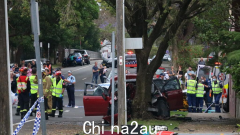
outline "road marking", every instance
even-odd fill
[[[81,80],[86,80],[88,78],[84,78]]]
[[[24,123],[26,123],[36,120],[34,119],[30,119],[32,120],[28,120]],[[19,123],[21,122],[13,124],[13,126],[21,124]]]
[[[69,112],[71,110],[66,110],[63,112]]]

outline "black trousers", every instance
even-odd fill
[[[19,96],[20,108],[20,112],[24,113],[28,113],[27,112],[29,109],[29,93],[27,92],[22,92],[24,93],[20,93]]]
[[[49,108],[48,104],[48,100],[44,95],[44,101],[45,113],[47,113],[47,111]]]
[[[67,91],[69,102],[68,101],[68,106],[73,106],[74,108],[75,104],[75,90],[74,85],[69,85],[71,86],[67,86]]]
[[[58,104],[59,111],[62,112],[63,112],[63,108],[62,105],[63,107],[62,102],[62,98],[61,98],[54,96],[52,98],[53,103],[52,106],[52,110],[55,111],[56,111],[56,104]]]
[[[31,106],[30,104],[31,108],[35,102],[38,98],[37,97],[37,93],[33,94],[31,94]],[[37,108],[37,105],[36,105],[34,110],[32,111],[35,112],[36,112]]]
[[[101,75],[100,78],[101,83],[105,83],[105,81],[103,80],[105,80],[104,76],[106,75]]]

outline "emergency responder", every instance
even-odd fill
[[[64,80],[66,83],[68,96],[69,100],[68,107],[75,107],[75,93],[74,95],[75,91],[74,84],[76,83],[76,79],[75,78],[72,74],[72,71],[68,71],[68,78]]]
[[[204,90],[204,86],[202,81],[200,80],[199,79],[198,86],[196,94],[196,105],[197,111],[198,113],[202,113],[203,104]]]
[[[56,103],[58,103],[59,114],[58,117],[62,117],[63,111],[63,107],[62,103],[63,105],[62,99],[65,87],[65,82],[62,80],[61,75],[61,71],[57,71],[55,74],[56,77],[54,78],[53,85],[54,89],[52,93],[53,97],[52,96],[53,100],[52,113],[50,116],[55,117],[56,107]]]
[[[195,76],[196,75],[192,74],[190,80],[187,80],[186,86],[187,88],[187,94],[189,108],[188,106],[188,112],[196,112],[196,97],[197,81],[195,80]]]
[[[220,113],[220,106],[219,101],[222,94],[222,90],[223,86],[221,82],[217,81],[217,77],[215,76],[213,76],[212,79],[213,80],[212,85],[210,91],[212,92],[213,91],[215,103],[215,112]]]
[[[49,75],[52,75],[52,67],[50,63],[50,60],[47,60],[46,62],[46,66],[49,70]]]
[[[20,101],[18,100],[17,108],[16,111],[15,115],[18,116],[20,115]],[[18,95],[18,99],[20,99],[19,96],[18,90],[16,90],[16,94]],[[21,73],[19,69],[20,74],[19,72],[19,76],[21,76],[22,75],[22,71]],[[17,77],[16,80],[17,83],[19,77]],[[16,86],[17,88],[17,84],[16,82]]]
[[[210,92],[211,84],[211,80],[210,79],[206,79],[206,77],[204,76],[202,76],[201,79],[203,83],[204,87],[204,91],[206,91],[205,95],[204,96],[205,103],[207,107],[208,108],[212,102],[212,92]],[[211,110],[211,106],[210,108],[207,110]]]
[[[21,115],[21,119],[23,119],[29,109],[29,98],[30,86],[30,82],[28,76],[27,78],[27,73],[28,69],[26,67],[22,67],[21,70],[22,74],[17,80],[17,88],[19,95],[19,99],[18,99],[20,103],[20,109]]]
[[[48,114],[51,114],[52,112],[52,96],[53,86],[52,84],[50,88],[50,93],[48,97],[47,96],[48,100],[48,106],[49,110],[48,108]],[[51,80],[51,84],[53,83],[53,76],[49,74],[49,70],[47,67],[45,70],[46,77],[47,75]]]
[[[48,101],[48,97],[52,95],[50,89],[50,88],[52,84],[51,79],[47,76],[46,75],[44,68],[42,71],[43,88],[44,99],[45,113],[45,117],[47,121],[48,119],[48,114],[49,110]],[[34,83],[37,84],[38,84],[38,82],[37,75],[34,80]]]
[[[33,105],[37,99],[38,97],[37,98],[38,88],[38,84],[36,84],[33,82],[36,76],[36,68],[33,68],[32,70],[32,74],[29,78],[31,88],[30,93],[31,91],[31,105],[29,106],[33,106]],[[31,117],[33,112],[34,113],[36,114],[37,107],[36,105],[33,111],[30,115]]]

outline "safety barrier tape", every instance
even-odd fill
[[[31,113],[35,107],[38,102],[37,112],[34,125],[33,131],[33,135],[37,135],[38,130],[39,130],[41,119],[40,104],[40,102],[44,102],[44,98],[43,97],[39,97],[41,98],[38,98],[37,102],[36,100],[35,102],[32,107],[31,107],[27,113],[21,121],[20,123],[15,130],[13,134],[13,135],[17,135],[25,123],[28,119]]]

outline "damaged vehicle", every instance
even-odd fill
[[[165,81],[164,81],[160,79],[153,79],[152,84],[151,92],[152,100],[149,104],[149,106],[148,111],[153,113],[156,117],[165,118],[170,117],[170,112],[171,110],[175,110],[182,109],[183,107],[183,95],[179,82],[177,78],[172,78],[172,79]],[[85,83],[85,88],[84,92],[83,101],[84,106],[85,116],[103,116],[105,123],[110,123],[111,121],[111,84],[108,89],[91,83]],[[129,120],[131,119],[132,109],[132,102],[134,99],[135,95],[137,91],[136,82],[136,75],[135,78],[127,78],[127,76],[126,75],[126,79],[127,111],[127,119]],[[118,118],[118,103],[118,91],[117,84],[116,84],[115,88],[114,109],[114,124],[117,124]],[[89,89],[92,85],[96,87],[93,91]],[[117,78],[115,78],[116,82]]]

